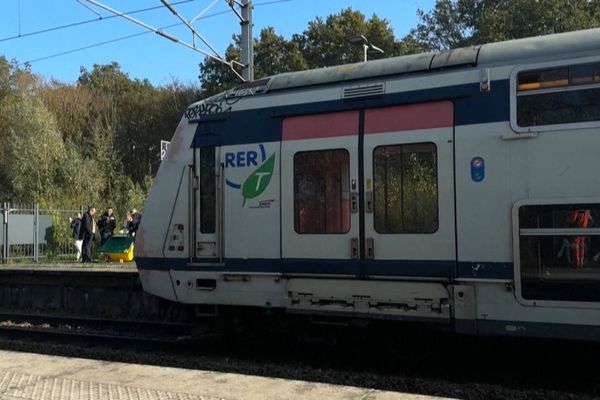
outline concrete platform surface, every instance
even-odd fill
[[[101,361],[5,351],[0,351],[0,399],[41,400],[272,400],[294,399],[311,400],[376,400],[441,399],[436,397],[380,391],[362,388],[289,380],[198,370],[191,370]]]
[[[71,271],[94,272],[101,272],[105,271],[116,272],[137,272],[137,268],[135,262],[121,263],[107,263],[103,262],[97,263],[88,263],[84,264],[80,262],[71,261],[71,262],[39,263],[14,263],[0,264],[0,271],[22,271],[26,270],[59,271]]]

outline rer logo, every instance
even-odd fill
[[[264,192],[270,183],[274,168],[275,162],[275,152],[267,159],[264,144],[259,144],[259,152],[253,151],[229,152],[225,153],[225,168],[238,168],[257,167],[246,179],[241,185],[228,179],[225,180],[227,185],[233,188],[242,190],[243,200],[242,206],[244,206],[246,199],[252,199],[257,197]],[[260,153],[260,165],[258,159]]]

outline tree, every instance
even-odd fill
[[[600,0],[573,0],[569,1],[553,0],[437,0],[435,7],[429,13],[419,9],[420,22],[416,28],[412,30],[411,35],[420,46],[433,50],[440,50],[547,34],[591,28],[600,25]]]
[[[53,117],[44,106],[41,101],[22,92],[18,92],[8,96],[3,107],[7,117],[6,134],[8,138],[7,146],[2,162],[3,181],[10,183],[5,193],[12,201],[31,202],[38,201],[42,199],[53,200],[61,197],[60,181],[62,176],[61,169],[64,165],[65,153],[61,136],[56,128],[56,124]]]
[[[555,0],[539,0],[535,1],[517,0],[510,1],[502,0],[489,0],[475,3],[473,19],[474,34],[471,42],[482,43],[512,39],[591,28],[599,24],[600,2],[587,0],[573,0],[569,1]]]
[[[84,135],[89,126],[89,122],[90,113],[97,108],[97,103],[101,102],[92,92],[88,87],[77,85],[65,85],[56,81],[51,81],[39,89],[39,95],[47,108],[54,116],[56,120],[58,130],[62,133],[64,141],[75,146],[82,146],[84,142]]]
[[[259,37],[255,39],[255,79],[281,73],[363,61],[363,49],[349,44],[346,38],[363,34],[385,51],[383,55],[379,53],[370,55],[370,59],[374,59],[412,53],[422,49],[411,36],[400,42],[395,39],[389,20],[380,18],[375,15],[368,19],[361,13],[348,8],[337,14],[329,16],[325,21],[318,17],[309,23],[308,28],[301,34],[294,35],[290,41],[275,32],[274,28],[268,27],[261,30]],[[212,95],[229,89],[241,83],[228,67],[214,60],[207,58],[200,66],[202,87],[207,95]],[[234,35],[234,43],[230,44],[226,52],[226,60],[240,60],[239,37]]]
[[[255,39],[254,78],[258,79],[278,73],[306,69],[307,65],[297,43],[288,41],[284,37],[277,35],[272,27],[268,27],[261,30],[259,38]],[[230,67],[208,57],[200,66],[202,87],[205,95],[210,96],[232,88],[242,83],[239,78],[231,71]],[[229,45],[225,53],[226,60],[241,60],[240,37],[234,34],[233,38],[234,43]]]
[[[122,176],[125,170],[134,183],[138,184],[144,181],[147,175],[154,175],[159,163],[159,140],[169,140],[187,105],[199,99],[201,93],[196,88],[186,86],[174,81],[168,87],[156,88],[147,80],[130,79],[126,73],[122,72],[118,63],[114,63],[103,65],[94,65],[91,72],[82,67],[77,87],[68,90],[90,91],[94,104],[87,112],[87,120],[82,139],[78,144],[84,151],[84,156],[89,158],[93,157],[102,165],[102,169],[106,174],[104,178],[105,195],[110,198],[114,196],[113,183]]]
[[[200,65],[200,74],[199,78],[202,83],[202,88],[204,96],[210,96],[232,88],[241,83],[238,77],[231,71],[230,67],[211,58],[207,58]],[[241,60],[241,50],[239,46],[239,36],[234,35],[233,37],[235,44],[230,44],[225,51],[225,58],[228,60]]]
[[[420,21],[415,29],[411,30],[411,35],[415,43],[424,48],[430,50],[440,50],[461,47],[468,45],[469,39],[472,35],[472,21],[469,21],[470,12],[475,6],[471,0],[437,0],[433,10],[426,12],[420,9],[417,11]]]
[[[363,48],[349,44],[347,38],[358,35],[364,35],[374,44],[384,50],[385,54],[375,53],[369,56],[370,59],[384,58],[400,55],[400,47],[395,38],[388,19],[381,19],[374,14],[368,21],[361,12],[348,8],[337,14],[331,15],[324,21],[319,17],[309,23],[308,28],[300,35],[295,35],[291,41],[298,43],[302,54],[306,60],[309,68],[317,68],[363,61]]]
[[[288,41],[282,36],[276,34],[275,30],[271,26],[261,30],[260,37],[257,41],[255,48],[255,57],[256,61],[255,68],[255,76],[262,77],[274,75],[280,73],[302,70],[308,68],[307,62],[301,53],[298,42]]]

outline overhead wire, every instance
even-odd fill
[[[85,46],[57,53],[42,57],[21,62],[20,65],[26,65],[41,61],[58,57],[102,46],[117,42],[126,40],[151,33],[153,31],[144,31],[138,33],[124,36],[100,42],[95,43]],[[210,18],[230,13],[232,10],[226,10],[202,16],[197,19],[201,20]],[[293,1],[291,0],[272,0],[254,4],[254,6],[260,6]],[[182,22],[160,27],[158,29],[167,29],[183,25],[183,23]],[[186,0],[172,3],[173,4],[180,4],[184,2],[189,2],[195,0]],[[104,19],[113,18],[113,16],[102,18]],[[159,8],[163,8],[163,6],[159,6]],[[150,9],[154,9],[157,7],[153,7]],[[137,11],[141,13],[141,10]],[[97,21],[96,19],[91,21]]]
[[[195,48],[195,38],[198,37],[202,42],[206,46],[216,55],[220,57],[219,52],[199,33],[195,29],[190,22],[189,22],[166,0],[160,0],[180,21],[190,29],[193,35],[193,45]],[[215,4],[214,2],[211,4]]]
[[[167,33],[162,29],[151,26],[141,21],[119,11],[96,0],[85,0],[88,2],[107,11],[119,16],[129,21],[161,36],[185,47],[198,52],[219,62],[229,65],[233,73],[237,75],[243,80],[242,76],[233,68],[234,61],[229,61],[217,54],[212,54],[195,46],[195,44],[190,44],[179,39],[178,38]],[[184,18],[180,17],[181,22],[189,27],[190,27],[189,23]],[[169,8],[177,14],[173,7],[165,0],[161,0],[165,4],[169,4]],[[213,49],[209,44],[208,46]]]
[[[268,1],[256,4],[253,5],[256,6],[261,6],[274,4],[278,3],[289,2],[293,0],[271,0],[273,1]]]
[[[154,33],[150,31],[144,31],[138,33],[124,36],[100,42],[70,50],[65,51],[34,59],[25,61],[19,65],[31,64],[35,62],[41,61],[85,50],[125,40],[144,35]],[[227,11],[218,12],[204,16],[200,19],[202,19],[213,17],[229,13],[228,9]],[[177,23],[169,25],[160,27],[158,29],[167,29],[183,25],[183,23]]]
[[[90,19],[58,26],[43,29],[36,31],[29,32],[21,34],[19,27],[19,34],[17,35],[0,38],[0,42],[4,42],[17,39],[33,36],[50,32],[74,27],[115,18],[118,17],[115,15],[109,15],[109,16]],[[136,14],[163,8],[163,5],[130,11],[125,14]],[[192,2],[196,0],[182,0],[172,3],[175,5]]]
[[[36,62],[58,57],[97,47],[129,39],[143,35],[148,34],[153,32],[150,31],[144,31],[138,33],[112,39],[106,41],[100,42],[85,46],[70,50],[65,51],[42,57],[30,60],[20,63],[20,65],[32,64]],[[166,29],[181,25],[183,24],[181,23],[174,24],[162,27],[159,29]]]

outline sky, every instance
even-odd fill
[[[67,83],[72,83],[79,77],[81,67],[91,70],[94,64],[104,64],[116,61],[131,78],[148,79],[155,85],[167,84],[175,79],[181,82],[198,84],[199,64],[204,60],[204,55],[161,37],[145,29],[120,17],[106,18],[113,14],[83,0],[0,0],[3,6],[0,15],[0,54],[10,60],[15,59],[21,63],[30,62],[32,72]],[[368,17],[374,14],[389,21],[396,37],[401,38],[418,23],[417,9],[431,10],[436,0],[253,0],[254,38],[265,27],[273,27],[277,33],[289,39],[295,33],[302,33],[313,19],[338,13],[348,7],[360,11]],[[240,32],[239,20],[225,0],[168,0],[187,21],[204,12],[194,27],[221,55],[232,41],[232,35]],[[155,28],[181,23],[159,0],[95,0],[100,3],[124,13],[143,9],[156,8],[130,15]],[[192,43],[192,33],[182,25],[163,30],[187,43]],[[81,3],[94,8],[102,18],[85,7]],[[197,43],[199,48],[210,51],[205,45]],[[71,24],[75,25],[62,29],[52,29]]]

